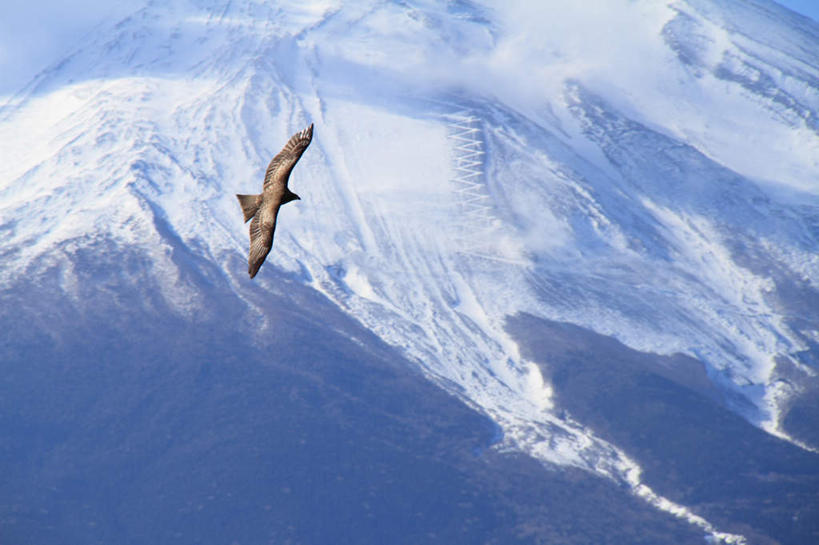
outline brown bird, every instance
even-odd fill
[[[248,195],[236,194],[243,211],[245,222],[252,219],[249,230],[250,238],[250,245],[248,263],[248,272],[251,279],[255,276],[272,248],[273,237],[278,213],[280,206],[301,197],[289,190],[287,185],[290,173],[312,140],[313,123],[309,127],[293,135],[279,153],[272,159],[267,168],[263,185],[263,193],[256,195]]]

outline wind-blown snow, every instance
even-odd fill
[[[506,317],[521,311],[589,327],[643,351],[692,354],[704,361],[715,380],[748,401],[739,411],[778,435],[780,411],[791,390],[777,382],[777,361],[789,360],[807,376],[816,372],[797,359],[809,332],[793,330],[784,304],[777,304],[777,278],[794,276],[816,288],[819,144],[819,28],[768,3],[752,18],[746,5],[700,1],[455,3],[306,2],[261,3],[197,1],[148,6],[94,37],[61,63],[44,72],[0,110],[0,140],[10,160],[0,161],[0,251],[8,264],[0,273],[2,283],[35,267],[38,258],[60,260],[60,244],[106,233],[151,255],[166,298],[183,313],[197,308],[197,294],[187,289],[154,218],[166,219],[179,239],[220,264],[245,251],[248,240],[233,194],[257,191],[266,163],[290,134],[315,121],[315,139],[290,180],[304,201],[282,208],[273,252],[264,267],[285,269],[323,293],[389,343],[404,349],[429,376],[493,417],[505,429],[506,443],[550,462],[575,465],[626,482],[650,501],[716,533],[709,524],[640,485],[636,463],[569,417],[554,414],[551,387],[533,364],[524,360],[504,327]],[[244,270],[225,270],[240,296],[245,287]],[[764,21],[764,38],[738,30]]]

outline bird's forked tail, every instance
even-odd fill
[[[244,221],[246,222],[250,220],[257,212],[262,199],[261,200],[262,195],[251,195],[237,194],[237,199],[238,199],[244,215]]]

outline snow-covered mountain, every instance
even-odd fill
[[[817,530],[815,524],[780,534],[748,515],[728,514],[646,472],[657,460],[584,408],[574,408],[558,359],[576,352],[606,368],[612,353],[622,354],[622,377],[650,373],[696,394],[733,427],[751,453],[768,449],[809,483],[819,480],[816,394],[819,390],[819,26],[766,0],[492,3],[485,2],[181,1],[149,3],[115,24],[104,24],[0,108],[0,242],[3,318],[15,336],[49,339],[70,366],[66,343],[100,321],[139,335],[138,321],[162,320],[217,329],[224,317],[258,349],[278,339],[283,312],[268,305],[294,306],[319,336],[350,338],[365,351],[382,342],[400,352],[407,365],[500,426],[498,451],[525,453],[545,465],[601,476],[719,541],[775,540],[794,543]],[[312,122],[315,138],[290,180],[303,201],[282,208],[273,252],[253,283],[246,278],[247,233],[234,194],[257,192],[268,160],[291,134]],[[782,488],[807,514],[819,511],[815,491]],[[34,345],[9,341],[4,367],[21,366]],[[368,334],[321,321],[331,307]],[[690,416],[704,414],[697,398],[676,407]],[[646,391],[637,387],[617,403],[637,403]],[[547,336],[565,352],[536,347]],[[759,466],[760,474],[787,472]]]

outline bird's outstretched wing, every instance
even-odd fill
[[[281,180],[286,183],[288,177],[293,168],[311,142],[313,133],[313,123],[309,127],[293,135],[278,154],[272,159],[266,171],[263,186],[265,190],[277,180]]]
[[[256,215],[252,219],[249,230],[250,238],[250,245],[248,261],[248,272],[251,278],[255,277],[270,251],[272,247],[274,231],[275,231],[277,215],[279,206],[269,208],[260,208]]]

